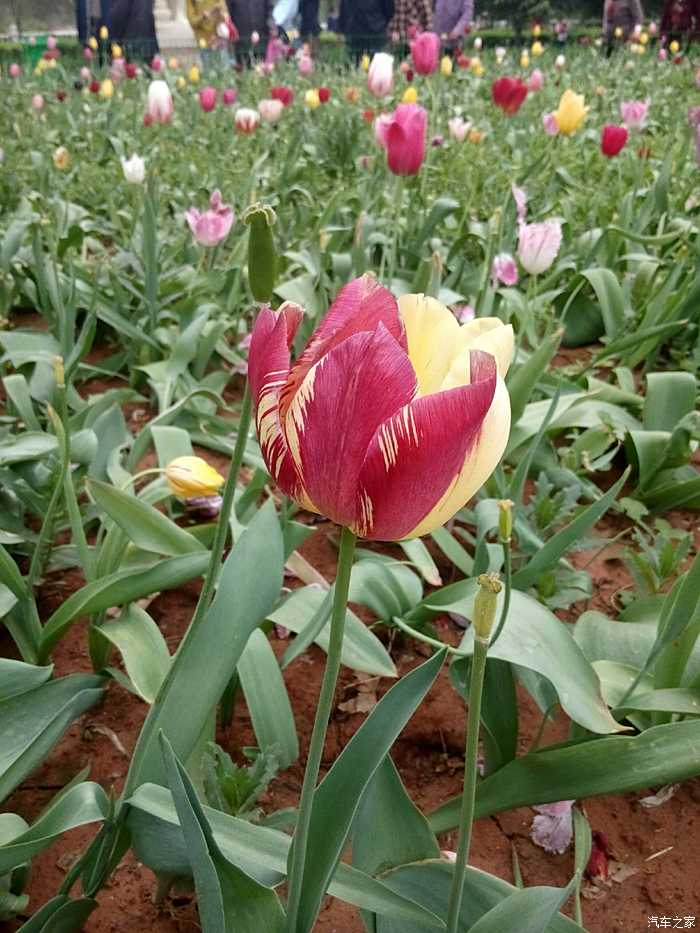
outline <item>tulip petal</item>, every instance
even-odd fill
[[[375,331],[354,334],[335,347],[310,369],[293,399],[284,422],[285,434],[304,487],[319,510],[340,524],[352,524],[356,517],[358,478],[370,443],[380,425],[412,399],[416,389],[415,374],[406,353],[381,321]]]
[[[442,391],[469,383],[469,355],[472,350],[481,350],[494,356],[497,362],[499,376],[504,378],[512,360],[514,352],[514,338],[512,325],[503,325],[499,318],[478,318],[461,326],[458,335],[458,350],[440,387]]]
[[[283,313],[276,314],[268,307],[264,307],[260,312],[253,328],[249,353],[248,376],[261,452],[271,475],[285,494],[305,504],[307,508],[315,509],[303,487],[282,429],[279,408],[280,395],[289,374],[290,358],[289,346],[294,336],[293,332],[289,335],[288,330],[295,331],[301,315]]]
[[[415,399],[381,425],[370,445],[359,478],[357,507],[358,517],[353,529],[358,535],[377,540],[397,540],[422,535],[441,525],[463,506],[488,476],[502,455],[509,432],[509,403],[506,388],[498,378],[495,357],[480,351],[472,351],[470,358],[471,384]]]
[[[366,274],[349,282],[340,292],[292,368],[280,401],[281,419],[285,419],[293,398],[311,368],[326,354],[353,334],[364,331],[374,332],[380,322],[399,344],[406,350],[407,345],[403,325],[400,319],[396,300],[389,290],[380,285],[373,276]]]
[[[460,327],[452,313],[443,305],[435,299],[421,294],[401,296],[398,303],[400,315],[406,329],[409,356],[417,376],[420,395],[428,395],[439,391],[453,358],[460,331]]]

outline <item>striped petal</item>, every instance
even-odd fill
[[[370,445],[359,478],[356,521],[352,528],[358,535],[377,540],[399,540],[424,534],[441,525],[465,504],[497,465],[508,438],[510,415],[507,391],[498,376],[494,356],[474,350],[470,358],[471,384],[415,399],[381,425]]]
[[[415,374],[405,351],[383,324],[379,323],[375,331],[354,334],[328,352],[308,371],[289,408],[284,423],[285,435],[304,487],[319,510],[337,523],[351,525],[356,517],[358,477],[370,443],[380,425],[412,399],[416,390]]]
[[[283,492],[313,509],[312,504],[305,492],[282,430],[279,409],[280,394],[287,380],[290,364],[290,346],[301,316],[296,313],[297,306],[290,307],[289,313],[284,313],[284,306],[278,314],[265,306],[259,313],[252,333],[248,363],[248,377],[261,451],[269,472]]]
[[[407,345],[403,325],[399,316],[396,300],[389,290],[380,285],[373,276],[366,274],[353,280],[342,289],[312,336],[306,347],[293,366],[286,386],[282,394],[280,406],[282,418],[285,418],[293,398],[311,368],[326,354],[353,334],[365,331],[374,332],[380,322],[401,346],[405,349]]]

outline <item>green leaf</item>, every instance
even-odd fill
[[[136,692],[148,703],[153,703],[162,682],[165,678],[170,667],[171,660],[167,645],[157,625],[147,612],[133,603],[124,608],[116,619],[106,621],[100,627],[100,633],[112,643],[121,653],[126,672]]]
[[[563,905],[573,892],[574,886],[573,882],[563,889],[545,886],[536,886],[517,891],[492,908],[473,925],[469,929],[471,933],[501,933],[505,930],[517,929],[518,933],[545,933]]]
[[[41,667],[10,659],[0,657],[0,702],[27,692],[39,686],[49,680],[53,671],[53,665]]]
[[[598,677],[566,626],[548,609],[529,595],[513,590],[506,622],[500,636],[489,650],[489,659],[500,659],[535,671],[545,677],[554,686],[563,708],[571,718],[585,728],[598,733],[611,733],[622,728],[611,716],[601,695]],[[473,620],[474,599],[479,585],[472,579],[465,588],[463,599],[446,607],[442,605],[442,611],[453,611]],[[468,630],[465,635],[459,649],[469,654],[473,652],[474,631]],[[498,594],[497,613],[498,619],[505,593]],[[425,604],[430,608],[438,608],[436,603],[433,607],[428,599]]]
[[[646,378],[647,386],[644,408],[644,430],[670,432],[683,417],[695,410],[696,380],[691,372],[661,372],[648,374]]]
[[[136,546],[144,550],[175,557],[203,550],[203,546],[188,532],[177,525],[163,513],[132,495],[100,481],[92,479],[87,484],[88,490],[101,510],[105,512],[127,535]]]
[[[209,559],[207,551],[162,560],[147,569],[135,572],[131,569],[116,572],[88,584],[72,595],[55,611],[45,624],[40,647],[40,660],[45,659],[69,627],[78,617],[98,613],[111,607],[125,604],[159,591],[176,587],[206,572]]]
[[[512,425],[516,424],[523,413],[542,374],[546,372],[550,363],[557,351],[563,335],[563,330],[559,328],[542,342],[528,357],[525,362],[509,370],[506,382],[511,401],[511,411]]]
[[[415,607],[422,600],[423,588],[420,580],[412,570],[401,563],[393,560],[369,558],[356,561],[352,569],[348,601],[366,606],[380,619],[388,621],[397,615],[401,616]]]
[[[59,796],[41,815],[31,827],[21,834],[14,837],[10,843],[0,846],[0,876],[29,861],[45,849],[63,833],[80,826],[104,820],[109,812],[109,801],[103,789],[95,782],[83,782],[74,786]]]
[[[259,629],[252,633],[239,660],[237,671],[259,747],[264,752],[274,757],[280,769],[288,768],[298,757],[299,751],[295,722],[288,695],[276,656],[265,634]]]
[[[102,678],[91,675],[75,674],[43,684],[28,692],[7,699],[0,703],[0,720],[3,730],[3,740],[0,749],[0,802],[19,785],[31,771],[43,761],[71,723],[103,696]]]
[[[177,756],[187,761],[235,669],[251,634],[268,615],[281,590],[283,567],[283,545],[279,522],[272,501],[267,501],[238,540],[223,566],[216,596],[200,625],[187,631],[140,733],[127,780],[128,793],[145,781],[163,780],[162,764],[156,736],[162,730],[170,741]]]
[[[189,433],[182,428],[168,425],[156,426],[151,427],[151,434],[156,449],[158,464],[163,469],[174,459],[181,456],[190,456],[194,454]]]
[[[590,505],[566,526],[550,538],[544,545],[528,562],[526,566],[513,575],[512,582],[514,588],[524,590],[531,586],[543,572],[555,566],[570,547],[582,537],[605,513],[614,501],[629,476],[629,466],[615,484],[595,502]]]
[[[0,544],[0,581],[16,596],[18,600],[26,600],[28,595],[26,585],[17,565],[5,548]]]
[[[398,893],[410,897],[439,916],[445,916],[453,874],[453,866],[442,859],[405,865],[384,876],[385,883]],[[459,922],[460,933],[467,931],[493,908],[507,899],[520,893],[518,889],[497,877],[467,866]],[[377,933],[419,933],[420,927],[399,922],[394,917],[379,917],[376,926]],[[546,928],[547,933],[581,933],[580,928],[568,918],[556,913]],[[521,933],[521,928],[517,921],[513,924],[507,924],[498,928],[498,933]]]
[[[67,895],[58,895],[45,904],[32,918],[19,929],[17,933],[75,933],[83,928],[86,921],[98,905],[97,901],[91,898],[70,899]]]
[[[416,567],[427,583],[433,586],[442,586],[442,581],[438,569],[431,555],[423,541],[419,537],[408,541],[399,542],[400,546],[408,558]]]
[[[355,614],[348,610],[346,617],[346,626],[341,657],[342,663],[346,666],[371,675],[393,677],[397,676],[394,664],[381,642],[358,618]],[[298,634],[303,632],[320,608],[327,594],[319,587],[311,585],[296,590],[268,615],[269,620],[285,627]],[[329,627],[327,623],[314,640],[323,650],[327,650],[329,635]]]
[[[188,875],[189,865],[171,796],[165,788],[151,784],[144,784],[127,801],[129,808],[128,825],[132,832],[132,844],[138,859],[156,870],[177,875]],[[204,812],[223,856],[261,883],[270,886],[280,883],[284,878],[291,838],[283,832],[254,824],[204,806]],[[394,893],[385,884],[341,862],[329,890],[331,895],[366,910],[396,918],[398,922],[421,924],[420,930],[444,928],[442,923],[431,913],[413,902],[411,897]]]
[[[477,818],[518,807],[605,794],[617,794],[685,780],[700,774],[700,720],[688,720],[653,727],[634,737],[612,736],[553,747],[519,757],[483,781],[477,788],[476,812]],[[437,833],[453,829],[458,824],[460,797],[455,797],[429,815],[430,827]]]
[[[57,453],[58,443],[55,436],[39,432],[26,432],[19,436],[9,439],[5,439],[0,447],[0,466],[6,466],[46,458],[51,454]]]
[[[362,796],[369,782],[396,739],[431,687],[444,661],[445,652],[441,651],[402,678],[385,694],[346,746],[314,793],[298,918],[300,927],[309,931],[313,928],[322,899],[338,864]]]
[[[279,899],[273,891],[254,880],[225,859],[218,846],[195,791],[182,764],[176,759],[171,745],[161,731],[160,742],[165,768],[192,869],[198,900],[198,910],[204,933],[272,933],[284,933],[284,915]]]
[[[610,341],[617,336],[625,327],[625,303],[622,289],[614,273],[609,268],[590,268],[582,271],[582,275],[589,281],[596,294],[604,322],[606,335]]]

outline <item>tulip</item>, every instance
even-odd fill
[[[35,94],[32,96],[31,103],[32,109],[36,112],[40,112],[44,106],[44,97],[40,94]]]
[[[521,80],[516,78],[503,77],[493,82],[492,87],[492,97],[494,104],[503,110],[505,114],[511,116],[517,113],[525,99],[528,92],[528,87]]]
[[[431,147],[438,148],[444,145],[444,136],[441,134],[434,134],[431,138]]]
[[[64,146],[59,146],[54,150],[52,158],[55,167],[61,171],[65,171],[69,168],[70,162],[70,155],[68,149]]]
[[[477,36],[474,40],[473,44],[474,48],[477,52],[481,51],[481,50],[483,46],[483,42],[482,38]]]
[[[166,82],[162,80],[154,80],[149,84],[147,103],[147,113],[150,118],[151,122],[156,122],[162,124],[168,123],[171,119],[173,114],[173,101],[171,92]]]
[[[308,76],[314,72],[314,63],[312,58],[309,55],[303,54],[298,59],[297,64],[299,73],[304,76]]]
[[[331,92],[329,88],[323,86],[318,89],[318,95],[320,103],[324,104],[328,102],[331,96]]]
[[[258,31],[254,30],[251,34],[250,39],[251,45],[256,46],[260,41],[260,35]]]
[[[528,50],[524,49],[521,54],[520,59],[520,66],[524,69],[528,68],[530,64],[530,58]]]
[[[484,66],[479,58],[475,57],[470,60],[470,69],[476,77],[481,77],[485,72]]]
[[[270,93],[270,98],[272,99],[281,101],[285,107],[290,106],[294,98],[294,93],[292,89],[286,86],[276,86],[271,88]]]
[[[273,123],[279,120],[284,110],[284,105],[281,100],[273,99],[263,99],[258,104],[258,110],[262,118],[266,122]]]
[[[246,135],[250,135],[256,130],[260,123],[260,114],[256,111],[250,108],[240,108],[235,111],[234,118],[235,127],[238,131]]]
[[[237,96],[237,91],[233,88],[226,88],[222,93],[222,101],[224,105],[228,106],[232,106],[236,102]]]
[[[519,231],[518,250],[518,257],[525,270],[531,275],[538,275],[549,269],[557,255],[561,244],[562,237],[560,224],[556,221],[547,221],[539,223],[522,224]]]
[[[557,70],[563,70],[566,65],[566,59],[563,54],[559,54],[556,58],[554,63]]]
[[[444,77],[448,77],[452,74],[453,70],[453,60],[448,54],[442,57],[440,64],[440,69],[441,73]]]
[[[680,50],[680,46],[677,40],[673,39],[669,44],[669,50],[673,55],[677,55]]]
[[[347,102],[351,104],[355,104],[359,101],[360,97],[360,92],[355,86],[351,86],[346,89],[345,94],[345,98]]]
[[[187,84],[186,78],[181,75],[176,78],[176,86],[178,90],[183,90],[186,88]]]
[[[386,96],[392,92],[394,83],[393,68],[394,57],[388,53],[379,52],[374,55],[368,70],[367,81],[368,90],[374,97],[379,98]]]
[[[668,52],[665,48],[661,48],[659,51],[658,56],[660,61],[666,61],[668,56]]]
[[[91,72],[89,68],[83,65],[80,70],[80,76],[83,81],[87,81],[91,76]]]
[[[519,224],[524,222],[526,217],[528,196],[527,192],[514,184],[511,187],[511,191],[516,207],[517,218]]]
[[[181,456],[169,462],[165,469],[165,477],[172,493],[181,499],[215,496],[224,482],[224,478],[202,458],[194,456]]]
[[[404,176],[415,175],[419,170],[425,157],[425,140],[427,125],[427,113],[425,109],[415,104],[399,104],[393,114],[384,116],[375,123],[375,132],[378,140],[387,153],[388,166],[394,174]]]
[[[361,69],[367,72],[370,66],[370,59],[368,55],[364,53],[360,61],[360,65]]]
[[[194,238],[201,246],[214,246],[226,238],[235,220],[233,212],[229,206],[222,203],[220,191],[215,190],[210,197],[210,206],[208,210],[201,212],[195,208],[190,208],[186,213],[186,219]]]
[[[56,92],[56,99],[60,102],[66,101],[65,100],[67,96],[67,92],[63,89],[58,89]]]
[[[57,41],[55,36],[51,35],[47,37],[46,44],[47,49],[52,50],[50,51],[56,50],[57,46]]]
[[[588,107],[584,106],[584,96],[567,89],[562,96],[560,100],[558,109],[553,113],[559,132],[565,135],[571,135],[578,129],[585,119],[589,109]]]
[[[114,59],[118,59],[122,57],[123,53],[122,47],[115,43],[111,46],[111,54]]]
[[[539,69],[534,69],[529,78],[527,85],[529,92],[537,92],[541,90],[544,84],[544,77],[542,71]]]
[[[187,75],[189,81],[194,84],[198,83],[200,79],[200,68],[196,65],[192,65],[189,69]]]
[[[469,132],[468,137],[468,141],[473,144],[478,144],[482,142],[484,138],[484,133],[475,128],[471,128]]]
[[[649,31],[650,35],[654,36],[656,35],[658,31],[658,27],[656,22],[652,21],[649,25]]]
[[[142,184],[145,179],[145,160],[134,153],[129,160],[122,158],[121,162],[123,174],[126,181],[131,184]]]
[[[90,93],[95,94],[99,93],[100,89],[100,82],[94,78],[89,85],[89,89]]]
[[[476,315],[475,310],[471,305],[461,305],[453,307],[453,313],[457,321],[461,324],[474,320]]]
[[[407,104],[415,104],[418,99],[418,95],[417,91],[415,87],[412,86],[407,88],[402,96],[402,103]]]
[[[206,86],[199,91],[198,99],[201,109],[205,112],[210,112],[215,109],[217,100],[217,93],[216,89],[210,86]]]
[[[513,286],[517,284],[518,280],[518,272],[515,260],[510,254],[503,253],[497,255],[493,261],[491,271],[491,276],[494,288],[496,288],[499,282],[507,286]]]
[[[132,79],[136,78],[138,73],[138,67],[132,62],[127,62],[125,66],[125,73],[127,78]]]
[[[531,47],[531,52],[534,57],[540,57],[544,52],[544,47],[542,43],[536,40]]]
[[[466,121],[460,116],[455,116],[448,121],[449,134],[451,138],[459,142],[464,142],[470,130],[472,125],[470,121]]]
[[[504,47],[496,47],[495,52],[496,61],[499,65],[503,63],[507,53],[507,49]]]
[[[88,46],[92,51],[96,51],[98,48],[98,44],[97,39],[93,36],[91,36],[88,41]]]
[[[104,41],[109,37],[109,31],[106,25],[102,25],[99,30],[98,34],[100,39]]]
[[[315,89],[310,89],[305,92],[304,100],[305,104],[309,109],[314,110],[319,107],[321,102],[318,91]]]
[[[169,58],[167,64],[169,69],[175,70],[179,67],[179,63],[177,58],[173,56]]]
[[[503,379],[513,353],[512,329],[493,318],[482,318],[460,327],[451,312],[436,300],[419,295],[406,295],[398,301],[369,275],[350,282],[337,297],[297,361],[291,366],[289,351],[301,318],[299,307],[285,303],[277,313],[266,307],[260,312],[252,334],[248,370],[260,445],[266,466],[282,491],[303,506],[351,529],[356,535],[373,540],[402,540],[426,534],[448,521],[474,494],[497,466],[506,444],[510,425],[510,405]]]
[[[607,124],[603,128],[601,136],[601,151],[603,155],[610,158],[618,155],[625,146],[628,139],[628,132],[627,127]]]
[[[437,70],[439,61],[440,45],[440,38],[435,32],[423,32],[410,42],[411,54],[414,68],[417,73],[421,75],[427,75],[431,74]]]
[[[645,100],[627,101],[620,102],[620,111],[623,122],[629,130],[640,131],[644,128],[646,121],[649,107],[651,102],[650,97]]]
[[[151,70],[158,72],[162,70],[164,65],[163,60],[159,55],[155,55],[152,60],[150,64]]]
[[[18,63],[14,62],[10,64],[8,71],[9,75],[12,79],[17,79],[21,74],[21,67]]]

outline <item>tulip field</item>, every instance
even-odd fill
[[[607,54],[601,43],[556,45],[538,31],[524,46],[492,47],[475,34],[452,56],[431,32],[357,63],[304,49],[239,68],[162,57],[144,65],[103,38],[76,52],[50,39],[44,58],[2,59],[0,88],[0,928],[25,933],[230,933],[564,933],[700,927],[697,836],[700,794],[700,413],[700,52],[646,29]]]

